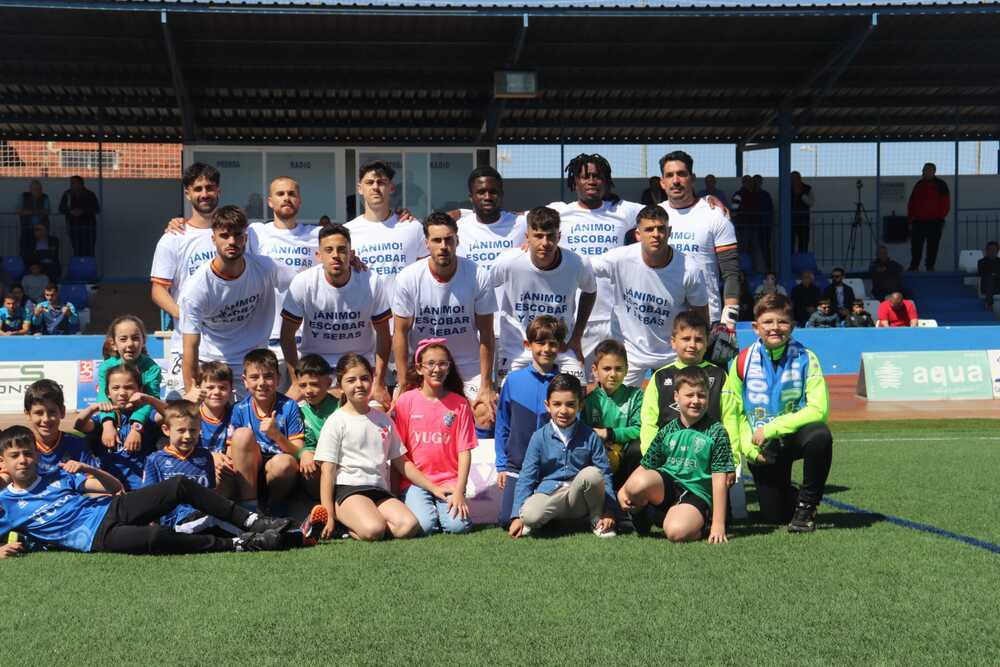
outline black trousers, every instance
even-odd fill
[[[924,241],[927,247],[926,269],[934,269],[936,262],[940,241],[945,222],[942,218],[935,220],[922,220],[913,222],[911,232],[911,255],[910,268],[917,268],[920,263],[923,251]]]
[[[98,529],[94,542],[94,551],[136,554],[178,554],[233,550],[233,540],[209,535],[192,535],[180,533],[154,522],[180,504],[187,504],[204,513],[240,526],[244,526],[251,513],[229,500],[186,477],[175,477],[166,481],[118,496],[114,499],[104,520]]]
[[[96,238],[97,227],[96,223],[68,223],[67,228],[73,250],[74,256],[95,256]]]
[[[804,224],[794,224],[792,228],[794,244],[795,244],[795,252],[800,253],[804,253],[808,252],[810,237],[810,227],[808,223]]]
[[[797,432],[781,439],[776,461],[772,464],[748,463],[754,479],[762,518],[765,523],[785,523],[792,518],[797,501],[817,506],[821,500],[832,462],[832,435],[825,423],[814,423],[805,426]],[[803,459],[803,483],[797,494],[791,483],[792,464],[797,459]]]
[[[633,441],[626,446],[623,450],[618,470],[613,475],[613,483],[615,492],[620,490],[634,470],[639,467],[642,457],[640,445],[638,441]]]

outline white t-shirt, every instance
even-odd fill
[[[445,338],[463,381],[480,375],[479,354],[479,338],[475,316],[495,313],[497,309],[495,294],[489,272],[464,258],[459,257],[456,272],[448,282],[441,282],[431,272],[428,260],[422,260],[405,268],[397,275],[392,310],[395,315],[413,319],[407,341],[412,355],[421,339],[436,337]]]
[[[315,225],[297,224],[294,229],[279,229],[272,221],[253,223],[249,226],[249,237],[248,241],[249,251],[254,254],[270,258],[274,262],[283,266],[294,274],[301,272],[313,266],[315,262],[315,254],[318,248],[318,238],[320,227]],[[283,291],[276,294],[276,310],[270,338],[275,339],[280,338],[281,322],[280,313],[285,295]]]
[[[186,281],[193,275],[202,264],[213,259],[216,255],[216,249],[212,240],[212,228],[203,229],[187,225],[184,234],[165,233],[158,242],[155,249],[150,275],[152,282],[165,286],[176,303]],[[183,345],[179,322],[175,322],[174,329],[171,340],[171,349],[178,354],[182,353]]]
[[[275,310],[275,290],[287,289],[291,275],[277,264],[266,258],[248,254],[244,256],[246,266],[240,277],[229,279],[219,276],[214,270],[211,262],[206,262],[186,281],[178,302],[181,313],[181,333],[186,334],[201,334],[199,361],[221,361],[234,366],[241,365],[244,357],[250,350],[267,347]]]
[[[502,300],[500,304],[501,325],[499,347],[505,357],[514,358],[521,354],[528,326],[538,315],[551,315],[563,320],[567,328],[567,340],[574,327],[576,319],[576,295],[578,291],[592,293],[597,291],[597,282],[589,260],[563,247],[559,264],[554,268],[542,270],[535,267],[528,252],[518,249],[509,251],[500,256],[491,273],[493,285],[502,288]]]
[[[457,254],[470,260],[490,272],[498,257],[504,252],[511,249],[519,248],[526,242],[526,215],[517,216],[507,211],[502,211],[500,219],[490,224],[480,222],[473,210],[461,209],[461,216],[457,222],[459,239]],[[494,319],[494,334],[499,335],[500,317]],[[502,300],[502,289],[496,288],[496,301],[499,305]]]
[[[610,250],[624,245],[626,233],[635,226],[636,216],[645,205],[623,200],[616,203],[605,202],[602,206],[596,209],[588,209],[576,202],[569,203],[557,202],[547,205],[560,213],[561,225],[561,245],[572,250],[578,254],[592,260]],[[590,320],[598,322],[611,320],[611,305],[613,301],[613,286],[607,278],[598,278],[597,298]]]
[[[418,258],[429,254],[424,240],[422,224],[417,221],[400,222],[397,215],[393,214],[386,221],[378,222],[367,220],[362,214],[346,224],[351,236],[352,249],[369,270],[385,278],[391,297],[391,292],[395,277],[402,269],[411,264]]]
[[[371,410],[365,415],[349,414],[343,410],[338,410],[326,420],[318,437],[315,461],[337,463],[336,485],[366,486],[371,485],[389,491],[389,470],[391,461],[407,451],[400,439],[392,420],[383,412]]]
[[[670,363],[675,357],[670,341],[674,317],[687,306],[704,306],[708,300],[701,267],[682,252],[674,251],[672,259],[664,268],[652,269],[642,260],[641,245],[637,243],[610,251],[593,262],[595,274],[610,278],[616,284],[615,299],[615,317],[612,323],[612,336],[625,342],[630,364],[648,367]]]
[[[376,338],[372,323],[390,318],[390,303],[384,280],[372,271],[352,271],[348,281],[343,287],[335,287],[326,279],[324,266],[318,265],[296,275],[289,286],[282,304],[283,314],[302,322],[302,339],[298,351],[303,355],[314,353],[322,356],[334,367],[342,355],[349,353],[361,354],[373,362]]]
[[[693,206],[681,209],[671,208],[668,202],[663,202],[659,205],[668,212],[671,234],[669,242],[671,246],[685,254],[704,269],[707,290],[710,320],[714,322],[720,320],[722,302],[720,289],[717,251],[736,247],[737,241],[733,225],[721,208],[712,209],[704,199],[698,199]]]

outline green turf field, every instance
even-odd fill
[[[35,554],[3,562],[3,664],[358,664],[507,664],[798,663],[995,664],[1000,660],[1000,554],[944,537],[895,525],[877,516],[822,507],[815,535],[794,535],[749,523],[733,525],[728,545],[673,545],[660,538],[600,540],[588,534],[512,541],[496,528],[484,528],[471,535],[371,544],[341,541],[298,552],[171,557],[58,554]],[[835,451],[828,498],[996,544],[1000,542],[1000,431],[995,421],[834,424]]]

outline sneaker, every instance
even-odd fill
[[[796,532],[800,533],[813,532],[815,529],[815,522],[816,510],[815,506],[803,503],[799,503],[796,508],[794,515],[787,527],[789,532]]]
[[[592,531],[594,535],[600,538],[613,538],[617,536],[616,530],[612,529],[603,530],[599,528],[594,524]]]
[[[247,529],[250,533],[262,533],[269,530],[273,530],[277,532],[281,532],[289,529],[293,523],[291,519],[280,517],[274,517],[263,515],[258,515],[257,517]]]
[[[650,535],[652,528],[652,522],[645,507],[644,508],[629,511],[628,514],[636,534],[640,536],[646,536]]]
[[[315,505],[310,511],[301,527],[303,544],[307,546],[315,545],[319,540],[321,534],[328,520],[329,515],[325,507],[321,505]]]
[[[283,542],[282,537],[282,533],[278,530],[271,529],[260,532],[248,532],[242,533],[239,537],[234,539],[234,547],[236,552],[249,552],[278,550],[287,548]]]

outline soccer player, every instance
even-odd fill
[[[28,386],[24,398],[24,412],[30,427],[35,436],[36,449],[38,453],[37,464],[40,475],[56,471],[61,463],[72,461],[94,466],[100,466],[97,458],[93,456],[86,440],[74,434],[62,432],[59,427],[61,420],[65,418],[66,412],[62,388],[54,380],[40,379]]]
[[[708,298],[701,269],[682,252],[671,247],[668,242],[671,231],[666,211],[656,205],[642,208],[637,217],[637,243],[612,250],[593,261],[594,273],[614,286],[611,293],[616,310],[612,337],[624,341],[630,363],[624,384],[640,388],[647,371],[654,371],[675,356],[667,334],[677,313],[684,309],[684,303],[706,317]]]
[[[286,289],[293,275],[290,271],[268,259],[245,253],[248,223],[245,214],[236,206],[223,206],[212,214],[212,238],[216,251],[215,258],[204,264],[186,281],[179,300],[181,330],[184,337],[183,374],[186,395],[196,396],[198,362],[223,361],[232,368],[234,377],[241,368],[245,356],[251,350],[267,346],[273,323],[275,291]],[[237,389],[238,398],[243,396],[243,390]]]
[[[492,382],[495,345],[493,315],[497,308],[494,289],[489,272],[467,259],[457,256],[456,250],[459,240],[456,223],[444,212],[434,212],[423,221],[423,228],[429,257],[405,268],[397,275],[392,309],[394,316],[393,351],[397,368],[407,368],[411,352],[422,339],[445,338],[464,384],[464,394],[477,412],[477,424],[487,429],[493,424],[496,396]]]
[[[346,227],[351,233],[353,251],[368,269],[385,278],[391,292],[394,277],[405,267],[426,254],[421,224],[415,220],[402,221],[392,210],[391,197],[396,188],[393,179],[396,171],[382,160],[363,164],[359,169],[357,191],[364,201],[364,213],[347,223]]]
[[[203,264],[216,257],[216,249],[212,239],[211,217],[218,206],[220,194],[220,173],[212,166],[202,163],[194,163],[185,169],[182,179],[184,197],[191,204],[192,216],[182,222],[181,233],[176,233],[168,228],[156,245],[151,270],[151,300],[162,310],[168,313],[174,320],[174,330],[166,353],[170,361],[164,383],[167,390],[167,398],[178,398],[184,391],[182,368],[183,338],[179,322],[180,310],[177,301],[185,282]]]
[[[271,222],[259,222],[250,224],[248,244],[250,253],[270,258],[274,262],[285,266],[293,275],[304,271],[313,266],[319,243],[320,226],[299,224],[296,219],[302,203],[300,185],[289,177],[281,176],[272,181],[269,188],[268,204],[275,216]],[[275,310],[273,326],[269,338],[269,347],[278,357],[280,366],[284,367],[283,349],[279,342],[283,321],[280,316],[287,291],[277,291],[275,298]],[[281,372],[283,382],[285,373]]]
[[[35,332],[44,335],[69,335],[79,333],[79,318],[73,303],[61,303],[58,286],[52,282],[44,289],[44,300],[36,305],[33,314],[33,328]]]
[[[198,397],[200,401],[199,411],[201,434],[200,444],[211,452],[215,463],[216,490],[228,498],[236,497],[236,470],[233,462],[228,453],[228,441],[232,433],[230,422],[232,413],[233,381],[232,371],[228,365],[222,362],[215,361],[201,364],[199,370]]]
[[[278,391],[278,360],[274,353],[266,349],[257,349],[248,353],[243,362],[243,380],[249,395],[234,406],[230,422],[232,433],[229,443],[229,452],[238,474],[237,483],[240,502],[253,509],[260,495],[259,483],[262,470],[267,500],[272,504],[284,500],[294,488],[299,474],[298,458],[304,446],[305,435],[302,414],[296,402]]]
[[[794,319],[790,300],[781,294],[763,296],[755,305],[753,329],[760,339],[742,351],[730,366],[722,397],[723,421],[732,441],[748,463],[754,479],[763,520],[768,523],[788,523],[789,532],[813,532],[816,509],[822,498],[832,459],[832,435],[826,424],[829,408],[828,391],[819,361],[815,354],[793,339]],[[791,483],[792,464],[796,459],[803,459],[803,481],[798,491]]]
[[[352,234],[344,225],[333,224],[320,229],[318,257],[319,264],[295,276],[283,301],[281,340],[285,358],[293,377],[300,355],[319,354],[333,368],[341,356],[350,353],[360,354],[375,363],[373,398],[387,407],[391,401],[386,388],[386,376],[391,344],[389,325],[392,313],[387,280],[372,270],[359,271],[351,268]],[[301,326],[303,335],[300,346],[296,346],[296,333]],[[297,388],[289,395],[300,396]]]
[[[11,482],[0,492],[0,533],[17,532],[41,543],[79,552],[109,552],[135,554],[174,554],[219,551],[252,551],[287,548],[295,544],[286,530],[291,523],[288,519],[267,517],[252,513],[184,476],[124,494],[122,486],[112,475],[96,467],[73,461],[60,463],[57,471],[40,474],[37,465],[37,451],[31,431],[22,426],[13,426],[0,433],[0,464],[8,473]],[[210,535],[187,535],[153,522],[184,503],[247,531],[235,538],[220,538]]]
[[[321,466],[314,458],[320,432],[324,423],[339,407],[339,401],[329,393],[333,380],[332,376],[333,370],[324,357],[316,354],[307,354],[300,359],[295,369],[295,375],[299,392],[302,398],[298,403],[303,417],[305,431],[304,445],[299,454],[299,468],[308,494],[315,499],[319,499],[320,470]]]
[[[32,312],[22,304],[19,301],[13,294],[8,294],[4,297],[3,304],[3,308],[0,308],[0,336],[26,335],[30,333],[32,321]]]
[[[500,359],[497,370],[497,378],[503,378],[507,373],[530,365],[532,357],[524,350],[528,326],[538,315],[547,314],[562,320],[569,332],[556,361],[561,371],[584,378],[582,338],[597,296],[597,284],[589,260],[568,249],[560,247],[560,214],[549,207],[537,207],[528,213],[527,251],[513,250],[503,254],[494,266],[492,276],[494,285],[502,288],[500,339]]]

